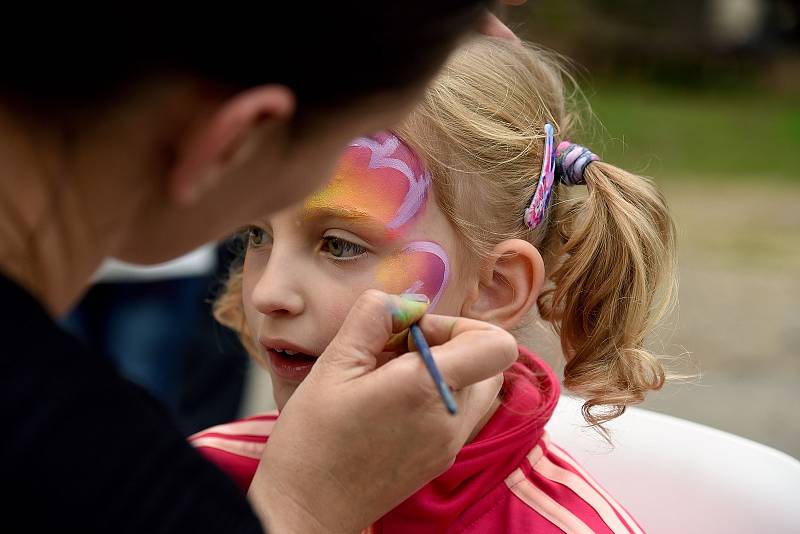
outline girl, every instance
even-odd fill
[[[302,203],[249,227],[243,267],[233,270],[225,292],[216,304],[217,319],[237,330],[252,356],[270,371],[277,408],[281,410],[338,329],[355,298],[367,288],[421,295],[437,313],[474,318],[500,325],[522,340],[536,311],[559,332],[565,360],[564,387],[586,399],[583,411],[588,423],[598,427],[664,384],[665,372],[655,356],[646,350],[643,342],[672,299],[674,230],[663,199],[649,181],[601,161],[588,150],[567,141],[573,133],[560,69],[552,57],[538,49],[483,37],[460,50],[429,89],[423,102],[397,130],[355,140],[343,155],[327,188]],[[546,364],[521,345],[519,361],[506,373],[506,383],[493,409],[448,470],[370,527],[372,532],[642,532],[635,520],[559,447],[549,441],[543,429],[560,395],[557,378]],[[193,436],[190,441],[247,489],[276,415],[267,414],[220,426]],[[582,198],[571,194],[570,187],[586,185]],[[397,364],[387,351],[384,365]]]

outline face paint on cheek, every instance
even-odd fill
[[[398,253],[393,255],[382,262],[377,271],[376,276],[380,289],[389,293],[422,293],[429,297],[431,304],[429,309],[433,309],[441,298],[449,278],[449,262],[446,252],[436,243],[425,241],[416,241],[408,244]]]

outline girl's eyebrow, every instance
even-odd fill
[[[330,206],[309,206],[304,209],[304,220],[315,219],[333,218],[346,219],[356,222],[366,223],[375,225],[384,226],[382,221],[367,211],[355,208]]]

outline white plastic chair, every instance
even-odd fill
[[[553,418],[546,428],[552,440],[570,453],[622,504],[626,507],[648,533],[724,533],[728,534],[781,533],[800,534],[800,462],[786,454],[750,440],[685,420],[636,408],[629,408],[623,416],[607,424],[614,443],[613,449],[593,430],[587,429],[580,412],[581,401],[562,396]]]

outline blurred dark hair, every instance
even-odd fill
[[[131,3],[103,7],[99,4],[84,12],[72,5],[62,17],[50,7],[19,14],[4,12],[0,43],[0,97],[9,98],[38,112],[65,109],[74,111],[94,109],[123,94],[125,90],[159,75],[182,74],[207,79],[237,90],[266,83],[279,83],[289,86],[297,95],[299,110],[333,108],[371,94],[410,86],[433,75],[457,40],[493,2],[486,0],[405,0],[401,2],[345,1],[310,3],[293,0],[281,2],[197,2],[182,11],[172,6]]]

